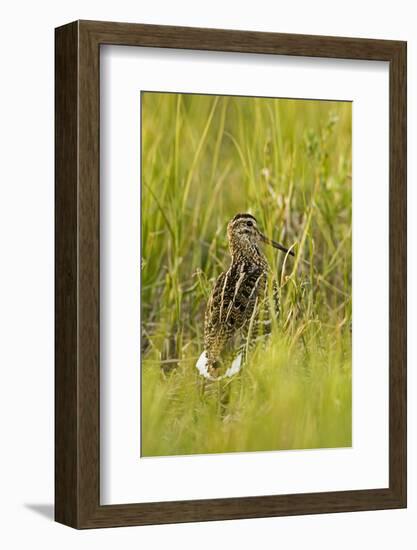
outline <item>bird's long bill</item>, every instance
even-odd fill
[[[264,242],[271,245],[275,248],[285,253],[287,253],[291,255],[291,256],[295,256],[294,251],[288,249],[279,243],[273,240],[268,238],[264,235],[260,233],[262,241]]]

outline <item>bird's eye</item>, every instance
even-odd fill
[[[246,224],[247,226],[252,227],[253,226],[253,222],[251,221],[247,221]]]

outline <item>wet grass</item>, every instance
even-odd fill
[[[351,446],[351,103],[146,93],[142,94],[142,245],[141,294],[142,356],[142,456],[245,451],[337,447]],[[295,244],[296,258],[287,258],[273,249],[265,251],[280,283],[281,314],[266,348],[255,349],[241,373],[231,380],[206,384],[193,366],[203,347],[204,306],[215,278],[229,265],[225,225],[237,212],[253,213],[266,234],[288,246]]]

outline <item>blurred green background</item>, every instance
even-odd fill
[[[352,391],[351,376],[351,102],[339,102],[158,93],[147,92],[141,94],[142,174],[141,364],[141,455],[146,456],[351,446]],[[214,279],[230,265],[225,226],[237,212],[252,212],[265,234],[288,247],[296,243],[297,256],[283,263],[284,255],[269,247],[265,251],[280,286],[281,314],[266,348],[254,349],[241,373],[230,380],[206,384],[193,366],[203,349],[204,310]]]

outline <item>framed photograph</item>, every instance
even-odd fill
[[[398,508],[406,507],[406,42],[85,21],[77,21],[56,29],[56,520],[75,529]]]

